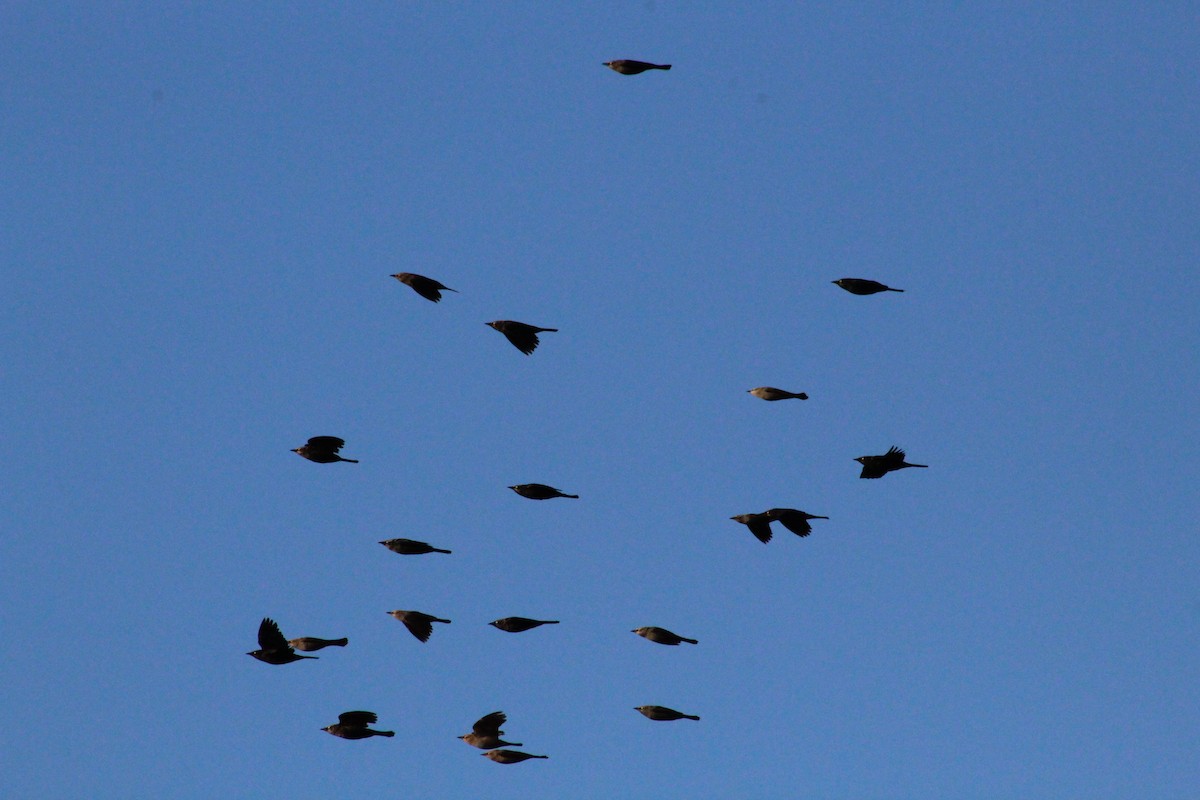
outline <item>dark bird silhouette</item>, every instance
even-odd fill
[[[775,401],[787,399],[793,399],[808,400],[808,395],[802,392],[796,393],[772,387],[762,386],[747,391],[756,397],[769,401]]]
[[[504,334],[511,344],[526,355],[531,355],[540,343],[538,334],[542,332],[558,332],[556,328],[544,328],[509,320],[497,320],[485,324]]]
[[[458,292],[433,279],[413,273],[397,273],[390,276],[404,284],[408,285],[421,296],[433,302],[440,302],[442,291]]]
[[[689,719],[698,721],[700,717],[683,713],[670,708],[654,705],[645,705],[634,708],[648,718],[657,721],[673,721],[681,719]]]
[[[750,513],[737,515],[729,518],[747,526],[752,534],[760,541],[765,544],[771,540],[773,534],[770,528],[771,518],[765,513]]]
[[[522,743],[515,743],[503,741],[500,737],[505,733],[500,729],[507,719],[506,714],[500,710],[486,715],[474,723],[472,732],[458,737],[466,743],[480,749],[489,750],[506,746],[523,746]]]
[[[416,555],[432,553],[443,553],[448,554],[452,552],[451,550],[436,548],[424,542],[403,538],[396,538],[378,542],[393,552],[403,555]]]
[[[562,497],[563,498],[579,499],[578,495],[566,494],[553,487],[547,485],[535,483],[529,484],[520,484],[507,487],[519,495],[528,499],[543,500]]]
[[[367,726],[377,722],[378,718],[374,712],[358,710],[345,712],[339,715],[339,722],[335,724],[322,728],[322,730],[341,738],[352,740],[369,738],[375,736],[392,737],[396,734],[392,731],[373,730]]]
[[[404,624],[411,634],[422,642],[427,642],[432,632],[432,623],[436,622],[449,624],[451,621],[447,619],[442,619],[422,612],[409,610],[395,610],[386,612]]]
[[[773,508],[763,512],[773,521],[777,521],[790,531],[800,537],[807,537],[811,532],[812,528],[808,521],[814,519],[829,519],[825,516],[811,515],[803,511],[787,508]]]
[[[542,625],[551,624],[559,624],[558,620],[539,620],[515,616],[495,620],[488,624],[500,630],[511,633],[518,633],[527,631]]]
[[[331,640],[314,637],[303,637],[289,640],[287,644],[297,650],[308,652],[317,651],[330,646],[344,647],[348,645],[348,638],[343,638]]]
[[[877,479],[889,472],[911,467],[925,468],[929,465],[913,464],[905,462],[906,453],[893,445],[884,455],[863,456],[853,459],[861,464],[863,468],[860,474],[860,479]]]
[[[483,753],[481,755],[501,764],[513,764],[532,759],[548,759],[547,755],[535,755],[513,750],[498,749]]]
[[[289,663],[303,659],[315,659],[319,657],[299,655],[295,653],[292,647],[281,632],[276,622],[269,618],[265,618],[261,621],[258,633],[258,641],[260,649],[246,653],[267,664],[280,665]]]
[[[309,460],[318,463],[332,463],[342,461],[350,463],[360,463],[356,460],[342,457],[337,452],[346,444],[343,439],[332,436],[317,436],[309,439],[307,443],[301,447],[292,449],[292,451]]]
[[[636,628],[631,631],[636,634],[645,638],[649,641],[665,645],[677,646],[682,642],[686,642],[694,645],[698,644],[698,640],[683,637],[661,627],[649,626]]]
[[[869,295],[885,291],[902,292],[905,290],[892,288],[873,280],[856,278],[842,278],[831,282],[851,293],[858,295]]]
[[[640,61],[628,59],[619,59],[608,62],[603,62],[603,65],[623,75],[634,75],[639,74],[648,70],[671,70],[671,65],[661,65]]]

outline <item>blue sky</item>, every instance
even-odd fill
[[[437,797],[1188,798],[1200,790],[1197,389],[1200,228],[1200,29],[1193,4],[856,4],[599,3],[7,5],[0,13],[0,254],[6,292],[0,403],[11,441],[2,492],[4,789],[12,797],[400,796]],[[291,636],[350,637],[350,646],[279,668],[246,657],[265,615]],[[508,737],[550,760],[501,767],[454,738],[495,709],[509,713]],[[728,517],[775,505],[829,516],[803,541],[783,531],[765,548]],[[397,737],[348,743],[320,732],[340,711],[371,708]],[[896,444],[928,468],[860,482],[855,458]],[[482,323],[496,318],[560,328],[528,359]],[[288,452],[315,434],[341,435],[355,464],[311,464]],[[422,646],[384,612],[413,608],[453,619]],[[460,291],[434,306],[387,276],[403,270],[431,276]],[[829,283],[838,277],[871,277],[907,291],[856,298]],[[429,541],[455,554],[399,557],[375,543],[395,536]],[[485,624],[510,614],[563,620],[560,625],[511,636]],[[698,647],[658,647],[628,632],[648,624],[700,639]],[[672,71],[621,77],[600,64],[621,56],[674,64]],[[548,482],[583,499],[528,502],[505,486]],[[703,720],[651,723],[631,709],[644,703],[672,706]],[[745,393],[762,384],[810,393],[809,401],[762,402]]]

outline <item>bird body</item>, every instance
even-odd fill
[[[889,472],[911,467],[928,468],[928,465],[906,463],[906,453],[897,447],[893,446],[884,454],[859,457],[854,460],[862,464],[862,470],[860,474],[860,479],[878,479]]]
[[[510,320],[498,320],[484,323],[502,333],[509,341],[515,347],[526,355],[531,355],[538,346],[540,342],[537,334],[544,332],[558,332],[558,329],[540,327]]]
[[[314,637],[303,637],[289,640],[288,645],[297,650],[308,652],[316,651],[331,646],[344,647],[348,645],[348,638],[330,640]]]
[[[520,484],[507,487],[519,495],[528,499],[543,500],[562,497],[562,498],[579,499],[579,495],[566,494],[555,488],[547,485],[535,483],[529,484]]]
[[[827,516],[812,515],[800,510],[787,508],[773,508],[763,512],[773,521],[777,521],[790,531],[800,537],[807,537],[811,532],[812,528],[808,521],[814,519],[828,519]]]
[[[322,730],[344,739],[355,740],[369,738],[375,736],[392,737],[396,734],[392,731],[373,730],[367,726],[377,722],[378,718],[374,712],[361,711],[350,711],[340,714],[338,723],[322,728]]]
[[[699,720],[700,716],[685,714],[670,708],[654,705],[644,705],[634,708],[638,711],[651,720],[660,721],[673,721],[681,719]]]
[[[680,636],[666,629],[653,626],[647,626],[631,630],[636,634],[645,638],[650,641],[665,645],[677,646],[682,642],[686,642],[694,645],[698,644],[698,640]]]
[[[386,612],[404,624],[411,634],[422,642],[427,642],[432,632],[432,623],[436,622],[449,624],[451,621],[447,619],[442,619],[422,612],[409,610],[395,610]]]
[[[433,547],[427,543],[404,538],[396,538],[378,542],[393,552],[403,555],[415,555],[433,553],[443,553],[448,554],[453,551]]]
[[[731,519],[747,526],[751,533],[760,541],[765,544],[771,540],[773,533],[770,528],[771,517],[765,513],[751,513],[735,515]]]
[[[356,460],[341,457],[338,452],[345,444],[344,440],[338,437],[330,436],[317,436],[309,439],[306,444],[298,448],[294,448],[292,451],[309,460],[318,463],[333,463],[341,461],[352,463],[360,463]]]
[[[499,728],[506,722],[507,718],[504,712],[498,711],[486,715],[475,722],[471,732],[458,737],[466,743],[480,749],[489,750],[506,746],[523,746],[522,743],[505,742],[500,738],[505,732]]]
[[[495,620],[488,624],[500,630],[511,633],[518,633],[527,631],[542,625],[551,624],[559,624],[558,620],[539,620],[515,616]]]
[[[531,759],[545,759],[549,756],[543,755],[535,755],[518,751],[502,749],[498,749],[483,753],[481,755],[501,764],[512,764]]]
[[[608,62],[603,62],[603,65],[621,74],[628,75],[635,75],[650,70],[671,70],[671,65],[661,65],[630,59],[618,59]]]
[[[314,656],[305,656],[295,653],[291,645],[282,634],[276,622],[269,618],[265,618],[261,621],[258,633],[258,641],[261,648],[247,654],[265,663],[276,665],[281,665],[304,659],[318,659]]]
[[[413,273],[397,273],[390,276],[409,286],[421,296],[435,303],[441,301],[441,291],[457,292],[458,291],[448,287],[433,279]]]
[[[836,285],[853,294],[860,295],[869,295],[886,291],[901,292],[905,290],[892,288],[873,280],[857,278],[842,278],[831,282]]]
[[[772,387],[762,386],[747,391],[756,397],[769,401],[775,401],[787,399],[793,399],[808,400],[808,395],[802,392],[796,393]]]

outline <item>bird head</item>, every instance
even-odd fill
[[[853,460],[861,464],[865,463],[866,456],[862,457],[857,457]]]

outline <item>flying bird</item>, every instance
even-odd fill
[[[390,276],[404,284],[408,285],[421,296],[433,302],[440,302],[442,291],[458,292],[456,290],[448,287],[433,279],[413,273],[397,273]]]
[[[551,624],[559,624],[558,620],[539,620],[515,616],[498,619],[489,623],[488,624],[500,630],[511,633],[518,633],[527,631],[542,625]]]
[[[292,647],[281,632],[276,622],[269,618],[264,618],[259,625],[258,640],[260,649],[246,653],[265,663],[276,665],[281,665],[304,659],[315,659],[319,657],[299,655],[295,653]]]
[[[760,541],[765,544],[771,540],[773,534],[770,528],[771,519],[768,514],[764,513],[750,513],[737,515],[730,518],[735,521],[746,525],[752,534]]]
[[[787,508],[773,508],[763,512],[773,521],[777,521],[790,531],[800,537],[805,537],[810,535],[812,528],[808,520],[817,519],[829,519],[825,516],[811,515],[803,511]]]
[[[378,716],[374,712],[358,710],[345,712],[339,715],[339,722],[335,724],[322,728],[322,730],[344,739],[355,740],[369,738],[375,736],[392,737],[396,734],[392,731],[373,730],[367,726],[377,722]]]
[[[348,638],[343,638],[331,640],[314,637],[303,637],[289,640],[287,644],[297,650],[308,652],[317,651],[330,646],[344,647],[348,645]]]
[[[884,455],[872,455],[859,457],[854,460],[862,464],[861,479],[877,479],[889,472],[911,467],[925,468],[929,465],[913,464],[905,462],[906,453],[897,447],[893,446]]]
[[[671,65],[661,65],[630,59],[618,59],[608,62],[603,62],[603,65],[623,75],[634,75],[642,73],[648,70],[671,70]]]
[[[535,483],[529,484],[520,484],[507,487],[519,495],[528,499],[543,500],[562,497],[563,498],[579,499],[579,495],[566,494],[553,487],[547,485]]]
[[[448,554],[453,551],[434,547],[424,542],[403,538],[395,538],[378,542],[393,552],[403,555],[418,555],[432,553],[443,553]]]
[[[851,293],[858,295],[869,295],[886,291],[901,292],[905,290],[892,288],[873,280],[856,278],[842,278],[831,282]]]
[[[558,332],[556,328],[544,328],[509,320],[496,320],[485,324],[504,334],[511,344],[526,355],[531,355],[538,346],[540,341],[537,334],[544,332]]]
[[[482,753],[481,755],[501,764],[513,764],[532,759],[548,759],[547,755],[535,755],[513,750],[500,749]]]
[[[305,445],[291,450],[304,458],[317,463],[332,463],[342,461],[350,463],[360,463],[356,460],[345,458],[338,455],[338,451],[345,445],[345,441],[339,437],[329,436],[317,436],[309,439]]]
[[[654,705],[645,705],[634,708],[638,711],[651,720],[660,721],[673,721],[681,719],[689,719],[698,721],[701,717],[682,713],[670,708]]]
[[[698,644],[698,640],[680,636],[664,628],[652,626],[647,626],[631,630],[636,634],[645,638],[649,641],[665,645],[677,646],[682,642],[686,642],[694,645]]]
[[[427,642],[432,632],[432,623],[436,622],[449,624],[451,621],[447,619],[442,619],[422,612],[409,610],[395,610],[386,612],[404,624],[411,634],[422,642]]]
[[[808,395],[802,392],[796,393],[772,387],[762,386],[747,391],[756,397],[769,401],[775,401],[787,399],[793,399],[808,400]]]
[[[506,746],[523,746],[522,743],[513,743],[504,741],[500,738],[505,732],[499,728],[507,721],[506,714],[500,710],[486,715],[475,722],[471,732],[458,737],[466,743],[480,749],[489,750]]]

